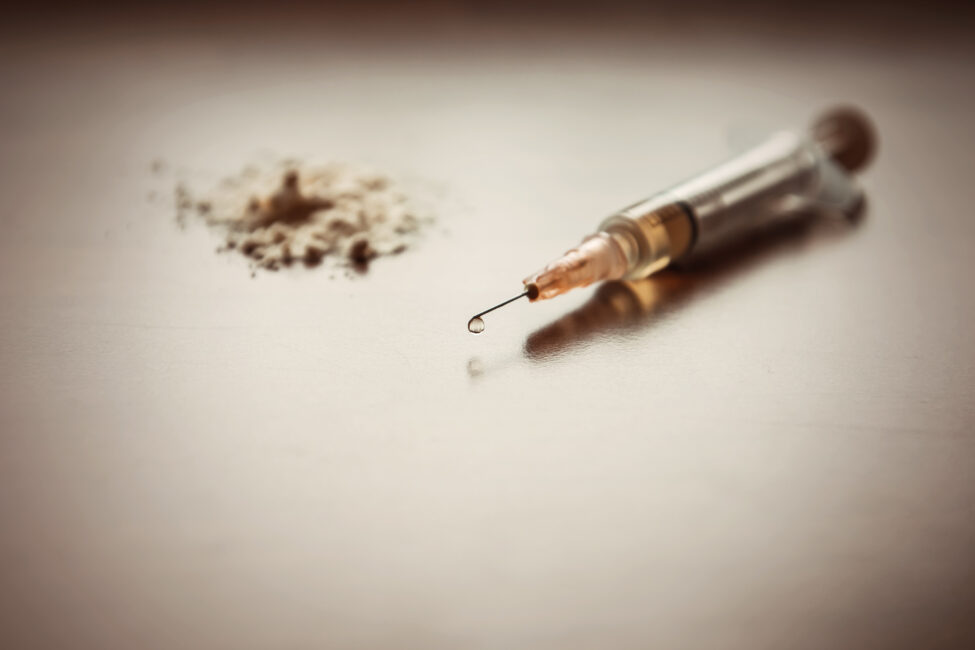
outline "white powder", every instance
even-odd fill
[[[224,179],[211,191],[196,196],[181,182],[176,189],[177,220],[184,224],[188,218],[201,218],[211,227],[226,232],[225,250],[235,250],[248,257],[256,267],[272,270],[298,263],[308,267],[317,266],[330,257],[363,270],[376,257],[398,254],[405,251],[422,226],[433,220],[417,216],[406,195],[387,176],[361,166],[340,163],[305,165],[292,161],[283,161],[263,167],[247,166],[238,174]]]

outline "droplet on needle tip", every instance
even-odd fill
[[[474,316],[468,323],[468,329],[471,333],[478,334],[484,331],[485,327],[484,321],[480,317]]]
[[[484,331],[485,327],[484,320],[480,317],[486,314],[523,297],[529,297],[531,300],[531,290],[526,290],[525,292],[518,295],[473,316],[468,323],[468,329],[471,333],[478,334]]]

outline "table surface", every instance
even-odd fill
[[[830,49],[769,33],[717,32],[696,40],[619,25],[617,29],[487,27],[457,32],[344,31],[243,21],[237,25],[112,27],[16,34],[0,45],[0,191],[3,197],[0,289],[0,646],[25,648],[682,648],[967,647],[975,641],[975,363],[971,188],[973,128],[972,51],[951,42],[840,43]],[[481,336],[466,333],[468,316],[516,292],[521,277],[577,241],[611,211],[700,170],[766,130],[805,123],[837,100],[868,109],[882,137],[878,157],[862,178],[870,206],[858,225],[825,222],[777,233],[710,266],[648,279],[626,295],[618,285],[492,314]],[[436,188],[438,221],[407,254],[378,261],[364,276],[300,269],[251,276],[243,258],[213,253],[219,239],[200,225],[178,229],[170,205],[146,199],[150,191],[170,195],[176,175],[206,179],[234,172],[262,153],[360,161]],[[167,162],[172,176],[149,171],[156,158]]]

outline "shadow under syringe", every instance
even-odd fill
[[[793,255],[844,236],[861,222],[864,211],[862,207],[851,218],[839,218],[835,215],[807,209],[784,219],[774,221],[744,239],[733,242],[678,270],[667,270],[642,280],[623,282],[607,282],[600,286],[589,300],[577,309],[530,334],[524,344],[524,356],[535,361],[545,361],[566,353],[604,335],[644,329],[696,300],[714,292],[733,278],[737,278],[754,267]]]

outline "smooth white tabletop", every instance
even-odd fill
[[[964,647],[975,640],[975,376],[972,183],[972,52],[937,42],[820,46],[767,33],[656,33],[624,25],[612,29],[494,27],[402,31],[244,22],[225,25],[161,24],[20,35],[0,44],[0,196],[0,646],[24,648],[693,648]],[[621,323],[601,311],[591,289],[544,304],[514,304],[489,317],[484,335],[466,333],[468,316],[517,292],[522,277],[578,241],[609,212],[709,166],[770,129],[802,125],[836,101],[855,102],[874,116],[881,138],[879,156],[863,177],[870,208],[858,228],[823,227],[778,240],[723,268],[660,276],[644,292],[659,294],[644,312]],[[409,253],[376,262],[363,277],[300,269],[251,277],[243,258],[215,253],[219,238],[198,225],[177,229],[170,206],[146,199],[152,190],[169,196],[175,181],[149,170],[155,158],[196,179],[220,178],[266,152],[317,159],[360,161],[437,188],[438,222]]]

